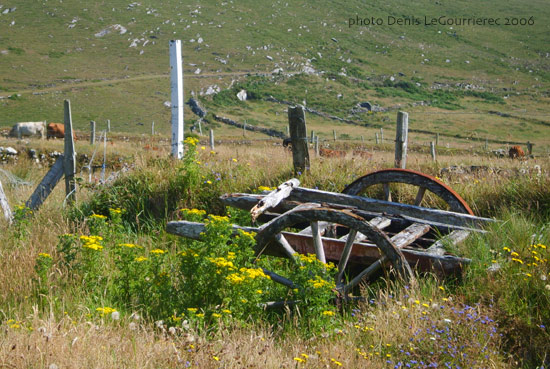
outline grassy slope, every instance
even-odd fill
[[[547,19],[550,11],[543,1],[518,2],[514,1],[483,3],[464,1],[441,4],[424,1],[416,3],[413,9],[404,1],[362,3],[358,1],[310,5],[303,1],[267,3],[243,2],[214,2],[186,4],[174,1],[162,2],[141,1],[139,6],[128,7],[128,2],[113,1],[108,4],[92,4],[83,1],[71,0],[62,2],[31,2],[17,5],[16,11],[0,16],[0,27],[9,31],[0,37],[0,49],[8,52],[0,55],[0,90],[5,97],[15,92],[23,92],[19,100],[0,99],[3,109],[0,126],[10,126],[14,121],[35,120],[61,121],[62,117],[62,100],[68,98],[73,102],[73,114],[77,128],[86,129],[91,118],[101,122],[110,119],[120,130],[146,132],[151,121],[156,121],[157,130],[168,132],[169,110],[163,104],[169,97],[168,68],[168,39],[182,38],[186,76],[186,93],[200,90],[214,83],[226,88],[234,77],[189,78],[197,67],[205,74],[248,72],[268,72],[280,66],[286,71],[300,70],[309,57],[314,68],[336,74],[344,68],[349,76],[380,81],[398,72],[405,73],[404,80],[420,81],[424,92],[436,81],[450,83],[464,82],[476,84],[505,95],[499,88],[513,89],[523,94],[518,97],[512,96],[505,105],[487,103],[477,98],[457,101],[464,109],[501,110],[527,109],[528,113],[544,114],[544,102],[539,93],[548,89],[549,59],[545,57],[545,35],[548,31]],[[414,100],[415,95],[381,97],[370,85],[362,86],[312,77],[307,80],[307,98],[313,106],[339,112],[335,105],[342,105],[340,115],[345,116],[349,107],[367,99],[386,106]],[[429,26],[392,26],[348,27],[348,18],[357,16],[367,17],[410,16],[420,17],[431,16],[526,17],[535,16],[534,26],[471,26],[467,27]],[[498,137],[503,124],[510,124],[509,135],[525,139],[540,137],[548,129],[529,123],[518,127],[515,120],[492,117],[485,134]],[[446,116],[422,118],[422,123],[440,127],[444,120],[451,121],[449,132],[456,133],[475,129],[488,118],[485,114],[464,119]],[[271,86],[295,102],[306,95],[304,84],[292,85],[283,81],[281,86]],[[115,32],[100,38],[93,35],[112,24],[121,24],[129,30],[124,36]],[[386,125],[392,125],[395,113],[387,113]],[[44,95],[32,95],[31,91],[46,90]],[[139,39],[137,47],[129,47],[133,39]],[[344,95],[340,101],[335,99],[338,92]],[[202,45],[190,40],[204,39]],[[186,120],[196,119],[189,112]],[[322,120],[320,126],[333,123]],[[270,114],[264,114],[263,121],[270,118]],[[4,8],[16,5],[5,3]]]

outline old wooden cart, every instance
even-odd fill
[[[296,253],[316,255],[322,262],[333,261],[337,266],[336,287],[341,297],[347,297],[351,290],[361,282],[378,274],[386,266],[400,277],[406,280],[413,277],[412,268],[420,272],[432,272],[440,276],[459,275],[469,260],[446,253],[445,248],[463,241],[471,232],[483,232],[482,226],[494,220],[474,216],[472,211],[461,197],[448,186],[437,178],[411,170],[397,169],[388,169],[374,172],[359,178],[345,188],[342,194],[299,187],[299,180],[293,179],[284,183],[269,194],[229,194],[222,196],[222,201],[227,205],[250,210],[253,219],[268,220],[259,227],[247,227],[233,226],[235,231],[239,228],[256,233],[256,253],[293,258]],[[205,228],[204,224],[185,221],[168,222],[167,232],[198,240]],[[404,185],[415,188],[412,204],[398,203],[394,189]],[[265,270],[272,280],[294,289],[294,282],[273,272]],[[378,186],[382,200],[361,196],[364,192]],[[442,209],[422,206],[428,196],[433,199],[435,194]]]

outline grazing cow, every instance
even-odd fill
[[[64,124],[58,123],[49,123],[47,126],[47,139],[54,138],[63,138],[65,137]],[[76,135],[74,131],[73,132],[73,139],[76,140]]]
[[[39,135],[43,139],[45,135],[45,131],[46,121],[42,122],[24,122],[16,123],[12,128],[9,134],[12,137],[16,137],[20,139],[24,136],[32,136]]]
[[[320,156],[327,157],[331,157],[344,158],[346,155],[346,151],[339,150],[335,150],[323,148],[320,148],[319,151]]]
[[[354,156],[358,156],[367,159],[372,159],[373,155],[373,154],[363,150],[353,150],[353,154]]]
[[[526,155],[525,154],[521,147],[516,145],[517,146],[512,146],[509,150],[509,157],[512,159],[518,158],[522,158]]]

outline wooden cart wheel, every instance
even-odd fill
[[[391,241],[388,236],[363,218],[349,210],[339,210],[321,207],[318,203],[307,203],[299,206],[283,214],[262,226],[256,237],[256,254],[284,255],[294,258],[295,250],[290,244],[301,241],[307,243],[306,248],[310,250],[314,250],[317,257],[321,262],[326,262],[326,254],[330,255],[329,259],[336,262],[338,269],[338,275],[336,279],[336,285],[339,292],[344,296],[365,277],[371,274],[376,267],[372,265],[364,269],[351,280],[343,282],[343,276],[346,271],[356,234],[366,235],[371,242],[375,243],[382,255],[381,262],[389,260],[398,276],[408,282],[413,276],[411,269],[402,253]],[[323,239],[320,232],[319,222],[326,222],[338,224],[349,229],[349,234],[345,241],[339,240],[337,247],[331,244],[328,238]],[[302,235],[298,233],[285,232],[285,230],[293,229],[304,223],[309,223],[312,230],[311,236]],[[273,272],[266,271],[274,281],[282,284],[290,288],[296,288],[293,282]]]
[[[427,191],[429,191],[441,198],[447,205],[449,211],[474,215],[472,211],[465,201],[451,188],[441,181],[434,177],[420,172],[406,169],[385,169],[371,173],[359,178],[345,188],[342,192],[351,195],[360,195],[370,187],[376,185],[382,185],[384,192],[384,200],[395,202],[396,198],[392,197],[390,183],[401,183],[416,186],[418,188],[414,202],[414,205],[421,206]]]

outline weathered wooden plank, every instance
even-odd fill
[[[409,245],[426,233],[430,230],[430,226],[425,224],[415,223],[408,227],[391,238],[391,240],[397,248],[402,248]]]
[[[8,223],[9,224],[11,225],[13,221],[13,215],[8,201],[3,189],[1,181],[0,182],[0,206],[2,209],[4,216],[4,217]]]
[[[376,217],[383,213],[386,218],[390,219],[393,223],[401,225],[405,223],[412,223],[416,222],[429,224],[437,226],[440,231],[446,232],[450,229],[464,229],[484,233],[484,231],[475,227],[495,220],[464,214],[465,218],[461,217],[461,214],[436,209],[422,208],[423,212],[433,215],[427,219],[419,217],[423,213],[418,211],[411,205],[395,203],[389,203],[382,200],[372,199],[356,196],[361,199],[367,199],[365,205],[359,201],[352,200],[348,201],[356,204],[348,205],[343,204],[335,205],[330,205],[341,209],[346,208],[354,209],[363,207],[363,210],[353,210],[359,215],[368,219]],[[253,194],[249,194],[236,193],[223,195],[219,198],[226,205],[246,210],[250,210],[265,195]],[[279,204],[273,211],[277,213],[283,213],[300,205],[300,201],[291,201],[288,199]],[[456,224],[448,223],[443,219],[436,217],[442,212],[445,214],[456,214],[462,221],[455,222]],[[415,216],[411,216],[399,211],[404,208],[413,207]],[[385,208],[386,204],[390,204],[389,209]],[[300,187],[298,187],[302,191],[309,191]],[[432,219],[440,219],[438,222]],[[319,190],[308,190],[310,191],[317,191]]]
[[[469,236],[470,232],[465,230],[456,230],[446,235],[437,241],[425,250],[428,253],[438,255],[444,255],[446,251],[445,250],[445,245],[449,244],[453,244],[455,245],[465,240]]]
[[[189,221],[172,221],[167,223],[166,231],[168,233],[192,239],[197,240],[201,240],[202,238],[201,233],[206,232],[206,227],[204,223],[193,222]],[[247,232],[258,232],[259,229],[255,227],[247,227],[235,225],[232,225],[233,233],[238,235],[238,229],[243,230]]]
[[[29,199],[26,203],[26,207],[33,210],[37,210],[49,195],[54,188],[61,179],[63,175],[64,171],[63,169],[64,165],[64,157],[60,156],[44,177],[41,182],[37,187]]]
[[[413,205],[403,204],[368,198],[360,196],[348,195],[298,187],[292,191],[288,199],[292,201],[305,202],[315,202],[342,205],[354,207],[363,210],[378,212],[386,214],[404,215],[427,221],[432,221],[449,225],[462,226],[467,227],[495,221],[491,219],[478,217],[471,215],[452,212],[443,210],[426,208]]]
[[[298,179],[294,178],[278,186],[277,189],[271,192],[267,195],[262,198],[250,211],[253,221],[255,221],[259,215],[260,215],[265,211],[270,208],[276,207],[279,203],[289,196],[291,192],[294,188],[298,187],[300,183]]]
[[[384,217],[377,217],[370,220],[369,223],[377,228],[381,230],[388,227],[391,223],[391,219]],[[360,242],[366,239],[368,237],[357,231],[357,233],[355,237],[355,242]],[[339,240],[346,241],[348,237],[348,235],[345,235],[339,238],[341,239]]]

